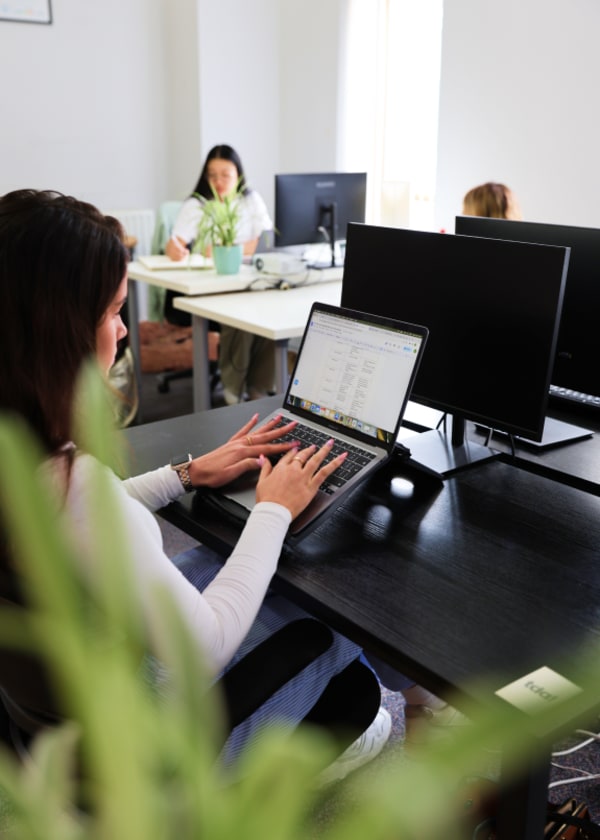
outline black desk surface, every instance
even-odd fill
[[[481,708],[498,703],[494,691],[546,665],[583,686],[589,678],[573,670],[584,646],[592,658],[587,673],[596,673],[600,640],[600,436],[541,452],[519,445],[516,458],[506,454],[454,474],[442,483],[396,457],[304,539],[287,540],[273,584],[302,606],[429,689],[472,711],[471,700]],[[265,414],[278,404],[278,398],[178,418],[129,429],[124,434],[131,447],[133,473],[168,463],[173,453],[188,450],[198,456],[224,440],[257,410]],[[498,812],[497,837],[538,840],[545,824],[550,755],[525,767],[516,783],[506,778]],[[160,512],[173,523],[206,544],[225,552],[234,544],[242,527],[216,507],[210,496],[196,492]],[[600,704],[596,689],[585,687],[575,719],[555,723],[545,733],[553,741],[580,723],[587,723]],[[600,423],[588,417],[562,415],[564,419],[599,431]],[[494,439],[494,446],[508,452],[508,443]],[[482,440],[471,425],[468,436]]]
[[[486,697],[474,695],[473,677],[488,677],[497,688],[546,664],[569,677],[569,658],[585,642],[600,650],[600,500],[592,489],[600,490],[600,434],[588,440],[536,454],[520,449],[518,464],[498,459],[458,472],[441,484],[395,458],[306,538],[287,542],[274,583],[297,602],[433,691],[459,693],[485,703]],[[132,474],[167,463],[173,453],[189,449],[195,456],[214,447],[237,429],[256,410],[266,413],[278,403],[275,398],[127,429],[125,436],[131,446]],[[206,544],[224,551],[234,544],[241,526],[216,508],[210,497],[196,492],[161,512],[173,523]],[[545,471],[569,481],[568,464],[589,492],[528,470]],[[401,479],[415,482],[412,496],[402,495],[406,485]]]

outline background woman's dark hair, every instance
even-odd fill
[[[239,186],[239,191],[245,195],[250,191],[246,181],[244,170],[240,157],[236,151],[230,146],[226,144],[215,145],[209,152],[204,164],[198,181],[193,192],[211,200],[214,197],[207,177],[208,164],[214,159],[227,160],[234,164],[237,170],[240,179]]]
[[[14,412],[26,419],[48,452],[52,452],[71,439],[74,391],[82,362],[95,352],[97,327],[113,299],[126,272],[128,257],[120,224],[115,218],[105,216],[92,205],[53,191],[19,190],[0,197],[0,356],[2,363],[0,382],[0,411]]]

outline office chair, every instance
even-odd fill
[[[176,219],[183,202],[179,201],[167,201],[160,204],[157,212],[151,244],[151,254],[164,254],[166,245],[170,237]],[[149,302],[150,314],[153,319],[161,320],[164,314],[165,296],[165,290],[151,285],[149,289]]]
[[[161,204],[157,213],[155,229],[153,234],[151,250],[153,254],[162,254],[170,237],[176,219],[183,202],[179,201],[166,201]],[[174,291],[151,288],[152,296],[150,308],[152,312],[159,313],[159,319],[178,326],[191,326],[191,316],[174,308],[172,302],[177,295]],[[158,374],[156,378],[158,393],[168,393],[171,382],[178,379],[191,377],[193,373],[192,367],[180,370],[168,371]],[[218,349],[211,353],[210,364],[211,383],[210,387],[211,393],[219,381],[218,364]],[[212,344],[218,348],[218,340],[213,336]]]

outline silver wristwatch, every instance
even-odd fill
[[[194,489],[189,472],[190,465],[193,459],[190,453],[173,456],[170,463],[171,468],[177,472],[182,485],[186,492],[190,492]]]

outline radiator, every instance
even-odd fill
[[[133,209],[131,210],[105,210],[104,213],[116,217],[124,227],[127,235],[135,237],[137,241],[135,248],[134,257],[151,254],[151,246],[155,223],[155,211],[150,209]]]
[[[155,222],[155,211],[150,209],[133,209],[131,210],[104,210],[105,215],[111,215],[118,219],[125,229],[127,235],[135,237],[137,241],[134,251],[134,257],[150,254]],[[137,283],[137,292],[138,318],[141,321],[147,320],[149,316],[148,287],[146,283]]]

